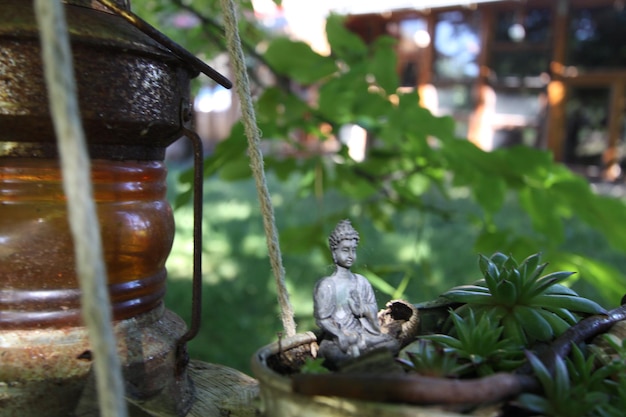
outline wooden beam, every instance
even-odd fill
[[[429,13],[423,16],[427,21],[427,31],[431,38],[428,46],[420,49],[419,64],[418,85],[430,84],[432,81],[432,77],[434,54],[435,17],[434,13]]]
[[[569,0],[571,8],[593,8],[610,6],[614,6],[617,0]]]
[[[493,116],[495,112],[495,94],[488,82],[491,71],[489,64],[489,54],[494,32],[493,27],[494,23],[493,18],[494,16],[493,9],[489,8],[481,9],[480,53],[478,57],[479,73],[478,79],[476,80],[474,93],[477,97],[475,108],[468,121],[468,139],[482,149],[490,151],[493,147],[493,129],[491,124]]]
[[[576,69],[572,67],[564,68],[565,74],[562,78],[568,85],[575,86],[606,86],[618,80],[626,81],[626,71],[622,70],[594,70],[584,73],[576,74]]]
[[[552,152],[556,160],[562,160],[562,146],[564,138],[565,124],[566,120],[565,109],[566,86],[562,79],[566,55],[568,22],[569,9],[567,0],[557,0],[554,16],[553,33],[553,44],[554,48],[550,68],[552,79],[548,85],[548,116],[546,126],[546,130],[547,146]]]
[[[611,87],[610,98],[610,104],[608,118],[608,124],[607,128],[608,140],[607,148],[603,155],[603,160],[605,168],[603,175],[608,180],[612,181],[618,178],[620,174],[619,162],[618,157],[619,157],[617,149],[622,129],[624,109],[624,97],[626,86],[626,82],[622,79],[614,82]]]
[[[427,31],[431,38],[430,43],[425,48],[421,48],[419,52],[417,85],[419,98],[421,106],[433,111],[438,108],[438,102],[437,93],[432,84],[432,77],[434,62],[434,39],[436,19],[434,13],[428,13],[423,16],[427,21]]]

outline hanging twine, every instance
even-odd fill
[[[245,65],[245,60],[238,31],[238,25],[235,6],[233,0],[220,0],[222,9],[224,13],[224,23],[228,50],[234,69],[236,90],[242,106],[242,119],[248,142],[250,164],[255,180],[262,213],[271,266],[273,271],[278,294],[281,318],[286,337],[296,335],[296,327],[293,310],[289,299],[289,295],[285,282],[285,272],[283,266],[273,208],[268,189],[265,176],[263,157],[260,147],[260,134],[256,122],[256,117],[250,91],[249,81]]]
[[[127,413],[120,362],[118,357],[106,284],[106,276],[99,225],[92,191],[90,165],[78,106],[71,51],[64,12],[60,0],[34,0],[36,15],[40,32],[45,77],[48,90],[49,104],[56,135],[62,170],[63,187],[67,198],[68,219],[74,243],[77,274],[80,282],[82,315],[86,326],[93,353],[96,380],[101,416],[106,417],[126,417]]]

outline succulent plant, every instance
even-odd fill
[[[483,314],[476,319],[473,311],[469,309],[469,313],[465,319],[453,311],[451,317],[454,327],[454,333],[457,337],[445,334],[436,334],[421,337],[436,342],[442,345],[450,352],[457,356],[460,364],[468,364],[471,371],[480,376],[485,376],[500,371],[510,371],[520,366],[524,360],[523,354],[516,343],[509,339],[501,339],[503,329],[502,325],[494,325],[489,315]]]
[[[559,357],[555,358],[552,371],[536,356],[530,352],[526,353],[535,375],[541,384],[543,391],[542,395],[534,393],[523,393],[517,398],[516,403],[527,410],[549,417],[614,417],[623,416],[624,396],[624,372],[625,368],[623,362],[616,362],[610,365],[598,367],[594,364],[596,358],[594,353],[586,353],[574,343],[570,357],[564,360]]]
[[[300,372],[304,373],[313,374],[323,374],[328,373],[331,371],[324,366],[324,358],[306,358],[304,363],[300,369]]]
[[[539,380],[543,389],[543,395],[528,393],[521,394],[516,401],[520,406],[533,412],[552,417],[565,417],[590,416],[594,409],[600,404],[608,403],[608,398],[605,393],[594,391],[588,392],[582,384],[572,386],[566,362],[558,356],[555,360],[555,368],[553,373],[533,354],[528,351],[527,355],[535,375]]]
[[[622,321],[613,326],[608,333],[600,335],[601,345],[589,345],[588,348],[598,360],[593,365],[597,373],[602,372],[607,376],[604,382],[606,390],[610,395],[611,403],[604,407],[602,416],[607,417],[622,417],[626,408],[626,340],[624,331],[626,328],[626,322]]]
[[[503,327],[503,337],[525,346],[529,346],[538,341],[548,341],[561,334],[580,319],[576,314],[593,314],[606,312],[597,302],[580,296],[573,290],[560,283],[572,276],[572,272],[556,272],[542,276],[546,263],[540,264],[540,254],[531,255],[522,262],[518,264],[512,256],[507,256],[501,253],[496,253],[489,258],[481,255],[479,259],[479,266],[484,278],[472,284],[455,287],[441,295],[451,301],[464,304],[455,311],[464,318],[470,310],[477,314],[485,314],[492,318],[494,323],[500,323]]]
[[[407,370],[415,372],[421,375],[432,377],[456,377],[463,373],[471,364],[460,364],[456,352],[444,349],[443,345],[434,342],[424,338],[420,338],[405,348],[397,361],[404,366]]]

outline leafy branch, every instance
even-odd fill
[[[622,201],[594,194],[586,180],[554,161],[549,153],[523,146],[486,152],[456,137],[454,122],[450,117],[438,117],[420,106],[417,92],[397,92],[398,80],[395,65],[394,40],[384,36],[369,46],[345,28],[341,16],[330,16],[327,22],[327,33],[332,52],[331,56],[320,56],[306,44],[281,37],[265,37],[269,47],[262,53],[255,49],[260,33],[245,31],[244,46],[250,56],[271,70],[278,81],[277,86],[264,86],[257,100],[258,123],[266,141],[301,146],[301,139],[323,142],[330,137],[337,137],[341,126],[352,124],[365,128],[371,143],[365,162],[352,161],[343,148],[339,153],[342,163],[337,163],[332,155],[310,154],[295,161],[268,155],[266,165],[283,179],[295,175],[307,176],[316,169],[316,180],[301,184],[302,193],[314,194],[321,199],[326,191],[337,191],[352,201],[371,223],[391,228],[394,212],[417,209],[450,218],[453,214],[444,204],[427,204],[424,197],[435,191],[445,198],[452,187],[465,187],[482,210],[474,218],[482,230],[472,249],[480,253],[501,250],[517,255],[540,250],[556,260],[553,265],[565,264],[580,271],[580,276],[595,284],[607,300],[614,300],[626,292],[626,281],[620,273],[598,260],[564,250],[567,220],[577,218],[601,233],[612,247],[622,252],[626,249],[626,229],[615,226],[626,223],[626,207]],[[236,126],[227,140],[221,143],[206,162],[207,175],[219,174],[225,181],[251,178],[241,141],[242,130]],[[506,200],[515,198],[532,228],[522,234],[510,232],[494,219],[503,212]],[[193,13],[203,22],[202,29],[223,46],[220,22],[181,0],[170,0],[171,4]],[[303,219],[303,223],[325,222],[322,212],[317,218]],[[190,176],[182,176],[185,183]]]

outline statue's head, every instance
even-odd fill
[[[357,231],[353,228],[349,220],[341,220],[337,225],[330,235],[329,238],[329,244],[331,251],[334,251],[338,246],[341,241],[346,240],[356,240],[357,245],[359,240],[359,235]]]

